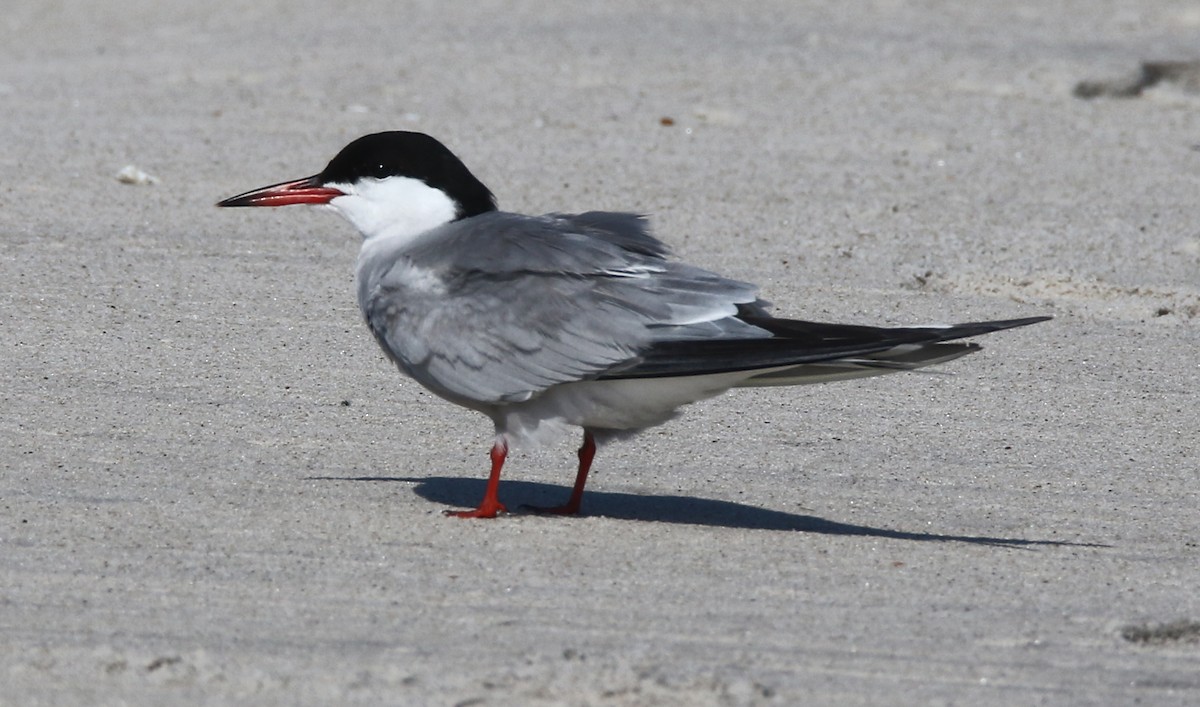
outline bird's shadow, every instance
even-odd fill
[[[843,523],[814,516],[777,511],[728,501],[669,495],[646,495],[612,492],[590,491],[585,495],[582,514],[625,520],[648,521],[756,530],[795,531],[828,535],[873,537],[915,541],[954,542],[1011,547],[1058,546],[1083,547],[1111,547],[1104,544],[1002,537],[972,536],[914,532]],[[413,491],[429,501],[455,508],[472,508],[484,494],[486,484],[485,480],[448,477],[391,477],[369,476],[347,477],[319,476],[308,480],[370,482],[394,482],[415,484]],[[520,512],[520,504],[549,506],[564,501],[570,490],[556,485],[521,481],[505,481],[501,490],[508,506]]]

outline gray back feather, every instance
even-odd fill
[[[439,394],[460,402],[483,406],[525,400],[556,384],[591,378],[638,363],[638,351],[656,341],[730,335],[746,338],[769,336],[768,332],[735,319],[738,304],[756,303],[755,287],[692,266],[666,260],[667,247],[647,232],[645,219],[633,214],[597,212],[537,217],[492,212],[437,228],[413,242],[388,250],[374,250],[359,261],[359,300],[368,324],[389,355],[409,374]]]

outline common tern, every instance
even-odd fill
[[[667,422],[685,405],[740,387],[809,384],[879,375],[942,363],[979,350],[979,345],[956,340],[1043,321],[1049,316],[938,326],[884,328],[783,319],[772,316],[754,286],[669,258],[667,246],[650,234],[645,217],[630,213],[598,212],[531,216],[499,211],[491,191],[442,143],[423,133],[395,131],[366,135],[348,144],[318,174],[249,191],[218,202],[223,207],[323,205],[342,215],[364,238],[357,264],[357,297],[368,326],[387,356],[405,373],[442,398],[487,415],[495,425],[490,474],[483,501],[474,510],[445,512],[460,517],[491,518],[507,510],[498,495],[501,471],[510,445],[571,427],[584,430],[572,494],[564,505],[536,510],[560,514],[577,514],[597,444]]]

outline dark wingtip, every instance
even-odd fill
[[[968,330],[972,332],[949,338],[958,338],[999,331],[1035,324],[1053,319],[1052,316],[1043,315],[1038,316],[1006,320],[999,320],[983,322],[974,322],[955,325],[950,330]]]

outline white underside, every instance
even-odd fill
[[[559,385],[526,402],[502,407],[492,413],[498,432],[517,444],[543,442],[569,433],[572,427],[583,427],[594,431],[599,441],[633,434],[641,430],[661,424],[674,417],[681,406],[721,394],[748,377],[746,371],[705,376],[646,379],[628,379],[578,382]]]
[[[696,376],[583,381],[555,386],[528,401],[485,409],[495,422],[497,433],[516,445],[539,444],[571,434],[573,427],[593,430],[598,442],[628,436],[673,419],[684,405],[719,395],[735,387],[796,386],[870,377],[942,363],[969,353],[972,347],[947,347],[935,353],[932,349],[922,351],[920,346],[902,346],[868,357],[830,362]]]

